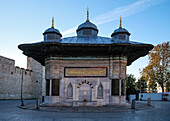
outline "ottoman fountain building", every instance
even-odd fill
[[[19,49],[23,50],[23,54],[34,59],[46,67],[45,68],[46,90],[45,103],[54,103],[63,106],[100,106],[110,104],[121,104],[125,103],[125,89],[126,67],[130,65],[134,61],[139,58],[148,54],[148,53],[153,47],[154,45],[135,42],[129,40],[130,33],[124,28],[122,27],[120,18],[120,27],[111,34],[111,38],[98,36],[98,31],[97,26],[89,21],[88,14],[87,10],[87,20],[82,24],[78,26],[77,32],[77,36],[62,38],[62,34],[58,30],[54,28],[54,18],[52,22],[52,27],[48,29],[43,33],[44,37],[44,41],[39,42],[30,44],[23,44],[19,45]]]

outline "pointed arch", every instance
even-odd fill
[[[72,98],[73,96],[73,87],[71,83],[70,82],[67,88],[67,97]]]
[[[97,95],[98,93],[98,98],[103,98],[103,86],[101,82],[100,83],[98,86],[98,90],[97,93],[98,91]]]

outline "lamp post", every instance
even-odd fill
[[[142,100],[142,96],[141,87],[141,78],[140,80],[140,100]]]
[[[21,67],[22,71],[21,84],[21,106],[24,106],[24,102],[23,93],[23,77],[24,69],[22,68]],[[26,72],[25,73],[26,75]]]

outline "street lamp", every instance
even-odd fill
[[[24,68],[20,68],[22,69],[22,71],[21,84],[21,106],[24,106],[24,102],[23,93],[23,78]],[[26,71],[25,74],[27,74]]]
[[[142,89],[141,82],[141,78],[140,81],[140,100],[142,100],[142,96],[143,98],[142,93],[141,87]]]

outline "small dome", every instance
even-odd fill
[[[78,36],[97,36],[98,32],[97,26],[94,24],[88,21],[87,21],[82,24],[78,26],[77,33]]]
[[[124,28],[120,27],[114,31],[111,36],[112,37],[117,34],[128,34],[126,35],[130,36],[130,33]]]
[[[85,22],[78,26],[78,29],[76,30],[77,32],[77,36],[97,36],[98,32],[97,26],[89,21],[89,12],[87,7],[87,18],[86,22]]]
[[[130,36],[130,33],[124,28],[122,28],[122,17],[120,15],[120,24],[119,28],[114,31],[111,35],[112,38],[114,35],[121,34],[128,34],[126,35]]]
[[[82,24],[78,26],[77,32],[83,29],[92,29],[98,31],[97,26],[94,24],[88,21],[87,21]]]
[[[58,31],[60,30],[58,30],[53,27],[49,28],[46,30],[45,31],[43,34],[44,35],[48,33],[55,33],[59,35],[61,37],[62,37],[61,33]]]

